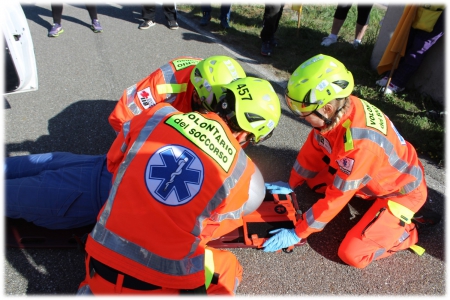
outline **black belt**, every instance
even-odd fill
[[[124,278],[122,286],[126,288],[137,290],[155,290],[163,288],[158,286],[145,282],[114,269],[106,265],[91,257],[90,258],[89,266],[92,278],[94,271],[100,276],[104,279],[113,284],[116,284],[117,280],[119,274],[123,274]],[[199,287],[194,289],[180,289],[180,295],[206,295],[206,289],[204,285]],[[213,277],[213,282],[218,280]],[[213,274],[218,276],[215,277],[219,277],[217,273]]]
[[[93,276],[92,269],[100,276],[112,284],[116,284],[119,273],[124,276],[124,278],[122,286],[126,288],[137,290],[154,290],[161,289],[161,287],[145,282],[114,269],[106,265],[91,257],[90,260],[90,265],[91,277]]]

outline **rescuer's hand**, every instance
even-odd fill
[[[293,245],[298,243],[302,240],[296,234],[294,229],[279,228],[268,232],[272,234],[277,233],[267,240],[263,245],[264,249],[262,250],[265,252],[274,252]]]
[[[293,191],[287,182],[279,181],[271,183],[265,183],[265,186],[268,191],[272,194],[289,194],[293,192]]]

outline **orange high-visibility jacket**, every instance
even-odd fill
[[[187,57],[179,57],[169,62],[152,73],[142,80],[126,89],[108,119],[110,124],[116,132],[119,132],[123,123],[131,119],[136,115],[140,114],[144,110],[149,108],[157,103],[164,102],[169,103],[182,112],[188,112],[192,111],[191,100],[194,87],[190,82],[190,76],[191,72],[198,62],[202,60],[201,58]]]
[[[182,113],[166,103],[159,103],[124,124],[107,155],[108,170],[113,172],[113,185],[108,199],[98,217],[98,222],[89,236],[86,245],[86,250],[92,257],[113,268],[141,280],[164,287],[178,289],[189,289],[199,287],[205,283],[204,260],[204,246],[210,240],[217,228],[228,220],[240,220],[250,193],[249,188],[261,190],[261,202],[264,197],[265,188],[261,173],[239,145],[226,124],[215,113],[201,114],[196,112]],[[253,184],[256,176],[258,185]]]
[[[311,233],[321,231],[341,210],[355,195],[365,199],[382,198],[393,199],[397,196],[408,194],[424,182],[424,175],[414,147],[403,139],[390,120],[377,108],[364,100],[351,96],[351,107],[336,126],[331,130],[322,135],[318,129],[313,129],[299,152],[295,163],[291,171],[289,183],[291,187],[295,187],[316,176],[324,164],[319,162],[324,161],[329,167],[329,171],[333,176],[333,182],[326,188],[324,198],[318,200],[305,214],[303,220],[298,222],[295,229],[298,236],[302,238],[308,237]]]

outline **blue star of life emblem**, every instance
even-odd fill
[[[204,179],[204,168],[202,162],[194,152],[189,149],[179,145],[169,145],[158,149],[150,158],[147,164],[145,174],[145,181],[150,194],[158,201],[166,205],[175,206],[186,204],[195,197],[200,190]]]

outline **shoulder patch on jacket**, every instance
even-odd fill
[[[387,135],[387,125],[386,118],[383,113],[380,109],[364,100],[361,99],[361,103],[362,103],[365,114],[366,124],[366,126],[371,127],[379,131],[385,135]]]
[[[173,60],[172,63],[176,71],[179,71],[193,65],[199,64],[197,63],[201,61],[197,59],[175,59],[177,60]]]
[[[330,154],[332,153],[332,149],[330,144],[328,140],[324,137],[322,135],[318,134],[317,137],[318,144],[321,146]]]
[[[340,170],[344,173],[348,175],[350,175],[351,172],[353,168],[354,163],[354,159],[346,157],[345,157],[336,161],[339,166]]]
[[[151,93],[150,87],[148,87],[142,90],[137,93],[139,100],[144,108],[145,109],[147,109],[152,106],[156,104],[156,103]]]

